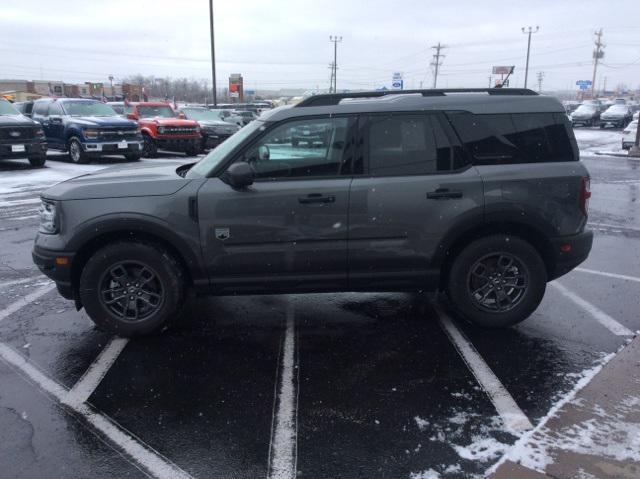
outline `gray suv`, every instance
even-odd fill
[[[447,291],[452,304],[466,319],[485,327],[505,327],[526,319],[541,302],[547,282],[571,270],[588,257],[593,234],[586,229],[590,176],[580,160],[577,145],[563,107],[556,99],[517,89],[436,90],[318,95],[291,107],[282,107],[263,114],[195,164],[159,164],[110,168],[63,182],[44,192],[33,258],[40,269],[57,283],[59,293],[84,308],[100,328],[125,336],[147,334],[178,320],[187,291],[213,295],[358,291]],[[323,131],[323,142],[295,142],[300,131]]]

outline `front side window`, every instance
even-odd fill
[[[18,112],[11,103],[5,100],[0,100],[0,115],[16,115],[19,113]]]
[[[350,129],[354,122],[351,118],[341,118],[311,119],[290,122],[277,126],[266,134],[254,145],[247,150],[240,160],[252,164],[256,178],[275,179],[335,176],[350,174],[350,159],[354,148],[350,140]]]

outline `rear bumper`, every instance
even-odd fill
[[[548,280],[550,281],[559,277],[567,273],[586,260],[591,250],[593,241],[593,231],[586,230],[577,235],[553,238],[551,240],[554,253],[554,268],[550,272]]]

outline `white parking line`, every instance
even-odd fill
[[[640,277],[631,276],[613,273],[604,272],[602,271],[583,268],[575,268],[575,271],[586,273],[603,276],[618,279],[632,281],[636,282],[640,282]]]
[[[0,311],[0,321],[4,319],[17,311],[32,302],[36,300],[53,289],[54,289],[55,285],[53,284],[48,284],[10,304],[6,307]]]
[[[480,355],[471,342],[464,335],[439,305],[435,304],[433,306],[438,316],[441,326],[456,348],[463,360],[482,388],[486,392],[503,421],[506,428],[516,435],[520,435],[533,427],[528,418],[516,403],[513,398]]]
[[[128,338],[112,338],[96,359],[69,392],[64,401],[68,404],[79,404],[84,403],[98,386],[128,342]]]
[[[34,276],[36,277],[18,279],[14,280],[11,280],[0,282],[0,288],[4,288],[9,287],[16,285],[39,281],[49,281],[43,276]]]
[[[631,336],[635,335],[632,331],[595,306],[568,289],[557,281],[554,281],[548,284],[553,286],[566,297],[582,308],[598,321],[602,325],[616,335],[621,336]]]
[[[297,475],[297,425],[298,385],[299,369],[297,363],[294,311],[293,303],[289,302],[286,314],[286,330],[278,368],[278,392],[274,407],[274,413],[268,463],[268,479],[295,479]]]
[[[113,443],[150,474],[158,479],[187,479],[193,477],[129,432],[121,428],[108,417],[97,412],[87,404],[75,404],[67,402],[68,392],[64,387],[45,375],[27,360],[4,343],[0,343],[0,358],[10,367],[17,370],[27,377],[43,390],[52,396],[57,401],[82,417],[92,426],[113,442]]]

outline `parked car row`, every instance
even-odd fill
[[[623,128],[632,121],[634,110],[631,105],[621,102],[615,102],[610,106],[606,107],[600,100],[587,100],[577,107],[570,115],[571,122],[574,127],[581,126],[591,127],[596,126],[603,128],[610,126],[619,128]]]

